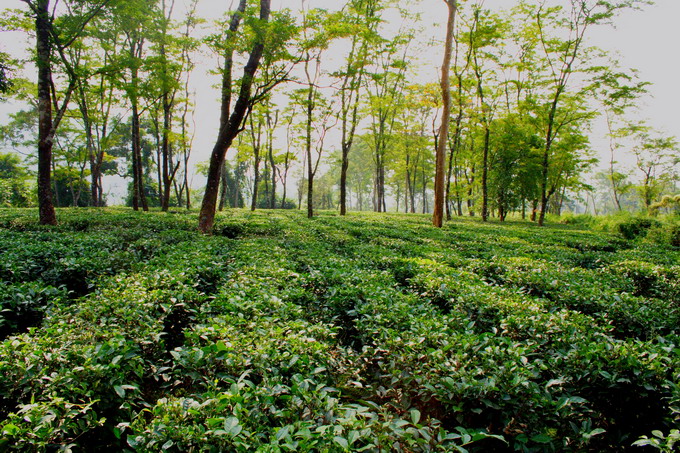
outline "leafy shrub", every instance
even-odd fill
[[[0,424],[0,447],[5,451],[48,451],[56,445],[62,445],[61,451],[69,451],[77,446],[77,439],[85,432],[99,428],[104,424],[105,419],[98,416],[93,407],[96,402],[81,404],[71,403],[63,398],[56,397],[48,401],[21,405],[18,411],[9,415],[7,419]]]
[[[38,282],[28,282],[15,284],[0,283],[0,340],[12,334],[24,331],[28,328],[39,326],[45,313],[52,307],[56,306],[68,299],[68,290],[63,286],[57,288],[50,286],[46,286]]]
[[[634,217],[629,220],[619,223],[617,227],[619,232],[625,239],[632,240],[642,237],[645,237],[648,232],[651,228],[660,226],[660,222],[654,219],[643,217]]]
[[[669,245],[675,247],[680,247],[680,222],[675,221],[668,219],[650,229],[645,239],[658,244]]]
[[[595,222],[594,216],[587,214],[578,214],[568,213],[562,215],[559,219],[559,223],[570,225],[575,225],[591,227]]]

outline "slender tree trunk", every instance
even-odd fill
[[[423,214],[427,214],[429,210],[428,208],[427,191],[427,179],[425,171],[425,169],[423,166],[421,175],[422,177],[422,188],[423,210]]]
[[[439,141],[436,153],[436,169],[434,191],[434,202],[433,225],[439,228],[443,227],[444,207],[446,196],[444,184],[445,180],[446,166],[446,153],[447,149],[451,104],[450,69],[453,50],[454,26],[457,7],[457,0],[444,0],[448,8],[447,31],[444,58],[442,68],[441,84],[443,101],[443,105],[442,124],[439,133]]]
[[[228,193],[228,179],[227,175],[226,162],[223,163],[221,170],[220,198],[218,209],[220,212],[224,210],[227,201]]]
[[[448,171],[447,172],[445,193],[446,207],[446,217],[447,221],[450,221],[452,217],[451,209],[452,207],[451,190],[451,186],[454,167],[455,159],[455,144],[449,147]],[[456,139],[454,137],[454,144]],[[457,131],[454,133],[457,134]]]
[[[38,72],[38,109],[39,113],[38,136],[38,196],[40,223],[44,225],[56,225],[57,221],[53,201],[51,176],[52,152],[54,138],[52,116],[51,77],[51,62],[52,48],[50,35],[51,25],[49,14],[49,0],[39,0],[35,1],[36,11],[37,60]]]
[[[282,183],[283,187],[283,192],[281,201],[280,205],[281,209],[284,209],[287,195],[287,181],[289,169],[289,154],[287,153],[285,158],[284,167],[284,171]]]
[[[137,147],[139,134],[138,115],[136,102],[132,101],[132,147],[131,151],[132,159],[133,187],[132,202],[134,211],[138,211],[140,207],[140,176]]]
[[[538,225],[543,227],[545,220],[545,216],[547,212],[550,195],[548,192],[549,172],[550,166],[550,156],[554,135],[555,119],[560,96],[565,87],[561,84],[557,89],[557,90],[552,102],[550,112],[549,112],[546,136],[546,142],[543,155],[541,174],[541,207],[538,220]]]
[[[257,204],[259,189],[260,172],[259,167],[260,163],[259,148],[255,153],[253,169],[254,171],[253,186],[251,204],[251,211],[255,211],[257,207]]]
[[[135,36],[129,37],[130,45],[130,58],[132,59],[131,70],[131,93],[129,97],[131,102],[132,112],[131,124],[132,130],[133,183],[133,208],[138,211],[140,207],[145,211],[149,211],[145,193],[142,164],[140,123],[140,117],[138,105],[139,65],[138,58],[141,58],[142,44],[142,40]]]
[[[82,116],[85,133],[86,143],[86,147],[90,169],[90,177],[91,185],[90,189],[91,199],[91,205],[94,207],[98,207],[100,197],[98,191],[99,171],[98,160],[97,158],[99,153],[95,153],[95,149],[92,124],[90,117],[84,85],[88,82],[82,80],[78,87],[79,95],[79,108]]]
[[[167,212],[169,208],[169,203],[171,191],[171,187],[174,175],[171,169],[172,165],[172,147],[170,143],[170,136],[172,125],[172,112],[173,102],[168,93],[163,93],[163,115],[162,148],[162,170],[163,190],[161,195],[161,207],[162,211]]]
[[[231,102],[231,71],[233,63],[232,53],[227,54],[227,62],[223,76],[222,114],[220,124],[220,132],[216,143],[212,151],[205,193],[199,217],[199,230],[206,234],[210,233],[213,227],[219,186],[220,170],[227,151],[240,131],[241,125],[247,113],[248,107],[252,105],[251,91],[255,74],[259,66],[264,49],[264,43],[258,40],[252,49],[244,70],[244,74],[240,86],[240,92],[232,113],[229,114]],[[245,9],[246,0],[241,0],[239,11],[233,16],[230,29],[233,35],[237,31],[241,15]],[[270,9],[270,0],[260,0],[260,19],[264,22],[269,21]],[[226,85],[230,88],[225,90]]]
[[[310,80],[306,109],[307,107],[306,134],[306,143],[305,141],[307,160],[307,217],[311,219],[313,216],[313,182],[314,176],[313,165],[313,161],[311,153],[312,141],[312,125],[314,105],[314,88]]]
[[[271,115],[267,114],[268,153],[271,175],[271,190],[269,206],[271,210],[276,208],[276,198],[277,186],[276,177],[277,169],[274,156],[274,132],[278,124],[279,118],[279,113],[277,110],[273,119],[272,120]]]
[[[470,217],[475,217],[473,196],[474,192],[475,172],[476,170],[474,164],[471,169],[471,174],[468,180],[468,196],[467,201],[468,213]]]
[[[489,212],[488,181],[488,163],[489,157],[490,135],[490,131],[488,123],[485,123],[485,133],[483,153],[482,185],[482,219],[484,222],[488,221]]]
[[[148,211],[148,207],[145,190],[141,149],[140,117],[138,111],[137,100],[132,100],[132,141],[133,163],[133,188],[134,192],[133,203],[133,207],[137,210],[141,207],[144,211]]]
[[[254,175],[251,205],[251,211],[255,211],[257,207],[258,196],[259,192],[260,172],[260,165],[261,159],[260,155],[262,139],[262,120],[258,121],[257,130],[251,116],[250,128],[254,157],[254,163],[253,167]],[[264,174],[267,174],[266,170]]]

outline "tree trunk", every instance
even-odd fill
[[[219,186],[220,170],[227,151],[240,131],[241,124],[254,101],[251,96],[252,84],[264,50],[264,43],[258,40],[254,45],[244,70],[244,74],[240,86],[240,92],[232,113],[229,115],[231,100],[231,68],[233,64],[231,51],[227,57],[227,64],[223,76],[222,116],[220,123],[220,133],[211,155],[206,188],[199,217],[199,230],[206,234],[210,233],[214,224],[215,211]],[[234,14],[230,28],[232,34],[237,31],[241,15],[245,9],[246,0],[241,0],[238,11]],[[260,0],[260,20],[268,23],[270,12],[270,0]],[[228,89],[224,89],[228,84]]]
[[[167,212],[169,208],[169,204],[172,182],[174,178],[174,173],[171,168],[173,166],[172,161],[172,148],[170,142],[170,136],[172,125],[172,112],[173,102],[168,93],[163,93],[163,114],[164,119],[162,135],[162,168],[163,190],[161,197],[161,207],[162,211]]]
[[[35,1],[36,11],[37,62],[38,70],[38,110],[39,114],[38,135],[38,196],[40,223],[44,225],[56,225],[57,221],[53,201],[51,177],[52,152],[54,136],[52,117],[51,72],[51,60],[52,48],[50,35],[51,25],[49,14],[49,0],[39,0]]]
[[[254,156],[254,177],[251,204],[251,211],[255,211],[257,207],[257,203],[259,191],[260,173],[260,164],[261,160],[260,153],[261,149],[262,127],[263,126],[262,121],[258,121],[257,131],[251,115],[250,130]],[[264,174],[267,174],[266,170]]]
[[[136,211],[141,207],[144,211],[148,211],[148,206],[145,191],[142,165],[141,144],[140,119],[136,98],[132,102],[132,143],[133,165],[133,206]]]
[[[488,189],[488,163],[490,140],[490,131],[488,123],[485,123],[485,135],[483,153],[483,160],[482,183],[482,211],[481,215],[484,222],[488,221],[489,204]]]
[[[447,31],[444,58],[442,68],[442,76],[441,83],[443,102],[442,124],[439,133],[439,141],[436,153],[436,170],[434,188],[434,202],[433,225],[439,228],[443,227],[444,207],[446,195],[444,186],[446,169],[446,153],[447,149],[451,104],[450,70],[453,48],[454,27],[457,5],[457,0],[444,0],[448,8]]]
[[[277,169],[274,157],[274,132],[278,124],[279,118],[279,114],[276,110],[274,120],[268,113],[267,118],[268,148],[268,152],[271,174],[271,190],[269,206],[271,210],[276,208],[276,194],[277,188],[276,175]]]
[[[224,210],[227,201],[228,193],[228,180],[227,175],[226,162],[223,162],[221,170],[220,199],[218,209],[220,212]]]
[[[312,143],[311,144],[312,136],[312,127],[314,104],[314,88],[310,79],[307,103],[307,111],[305,144],[306,148],[307,164],[307,217],[311,219],[313,216],[313,183],[314,175],[311,151]]]
[[[343,143],[342,150],[342,162],[341,166],[340,189],[340,215],[345,216],[347,213],[347,177],[349,165],[349,152],[351,144]]]

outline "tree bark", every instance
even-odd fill
[[[443,106],[442,123],[439,134],[439,141],[436,153],[436,168],[434,194],[435,193],[433,221],[433,226],[440,228],[443,226],[445,194],[446,152],[447,150],[451,103],[450,69],[453,50],[454,27],[457,8],[457,0],[444,0],[448,8],[447,31],[444,58],[442,68],[441,84],[443,101]]]
[[[231,100],[231,71],[233,63],[233,51],[229,50],[226,58],[227,62],[223,76],[222,117],[220,123],[220,131],[211,155],[206,188],[199,217],[199,230],[205,234],[209,234],[212,230],[214,223],[220,176],[220,170],[227,151],[240,131],[242,123],[254,101],[251,96],[252,87],[255,75],[260,63],[264,49],[264,42],[257,40],[252,49],[247,63],[244,69],[244,73],[240,86],[240,92],[233,111],[229,115]],[[246,0],[241,0],[238,11],[234,14],[230,27],[231,34],[235,34],[240,23],[240,18],[246,6]],[[271,0],[260,0],[260,19],[264,22],[269,21]]]
[[[261,159],[260,155],[261,145],[262,123],[261,120],[258,122],[257,131],[251,117],[251,135],[253,148],[254,158],[253,170],[254,172],[251,205],[251,211],[255,211],[257,207],[257,203],[259,191],[260,173],[260,165]]]
[[[49,15],[49,0],[37,0],[35,4],[36,10],[37,63],[38,71],[38,109],[39,113],[38,136],[38,196],[40,223],[44,225],[56,225],[57,221],[53,201],[51,177],[52,151],[54,138],[52,116],[51,77],[51,62],[52,46],[50,36],[52,26]]]

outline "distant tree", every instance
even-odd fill
[[[616,15],[625,9],[636,8],[649,2],[645,0],[618,0],[612,1],[590,0],[569,0],[566,6],[548,6],[544,0],[535,6],[528,6],[528,12],[533,21],[543,60],[543,65],[547,70],[545,81],[544,99],[545,105],[539,113],[545,140],[541,173],[541,187],[539,225],[543,225],[549,206],[550,199],[554,193],[555,186],[550,187],[551,174],[554,169],[554,159],[553,146],[558,142],[558,138],[565,125],[573,124],[577,119],[572,115],[575,110],[561,108],[568,97],[567,90],[588,53],[585,41],[588,32],[593,26],[610,23]],[[527,3],[522,3],[523,7],[527,7]]]
[[[359,124],[359,111],[362,88],[368,62],[366,58],[372,41],[376,38],[376,30],[379,23],[378,13],[382,6],[380,0],[353,0],[348,2],[343,25],[347,27],[346,33],[350,33],[350,50],[347,56],[345,67],[334,75],[342,82],[339,92],[340,100],[339,118],[342,132],[341,146],[342,150],[340,174],[340,215],[347,215],[347,184],[349,164],[349,157]]]
[[[625,117],[627,112],[636,108],[639,102],[640,97],[647,93],[646,87],[649,83],[638,81],[636,71],[621,72],[614,69],[618,64],[614,60],[594,78],[594,88],[603,107],[603,113],[606,121],[610,155],[608,173],[608,179],[611,187],[612,195],[618,211],[622,211],[622,198],[631,190],[632,186],[628,179],[628,175],[617,170],[617,155],[624,145],[624,141],[631,138],[639,127],[627,124]]]
[[[366,71],[365,84],[368,94],[368,101],[366,109],[370,119],[368,139],[373,152],[374,170],[373,209],[377,212],[384,212],[386,208],[386,177],[388,169],[389,153],[393,138],[393,131],[399,116],[403,103],[404,88],[407,84],[406,72],[409,67],[409,57],[410,45],[414,35],[412,30],[400,30],[393,38],[376,37],[371,46],[371,51],[367,57],[373,62]]]
[[[56,225],[57,221],[53,201],[51,177],[52,165],[52,151],[55,135],[68,107],[69,102],[78,83],[78,77],[68,63],[65,52],[82,34],[87,24],[113,0],[87,1],[68,1],[65,9],[67,13],[56,26],[57,18],[54,13],[50,0],[20,0],[28,6],[35,20],[36,52],[39,121],[38,126],[38,195],[40,224]],[[55,60],[60,60],[66,70],[68,77],[68,86],[60,105],[54,90],[54,78]],[[52,111],[56,106],[56,112]]]
[[[314,215],[314,181],[323,155],[325,140],[329,131],[333,126],[332,117],[334,113],[332,102],[323,93],[320,85],[324,73],[322,65],[322,55],[327,51],[332,40],[338,36],[337,31],[332,25],[336,17],[321,9],[303,9],[302,39],[300,43],[304,76],[301,83],[304,87],[294,93],[293,100],[301,106],[304,128],[304,143],[306,167],[307,201],[307,216],[311,219]]]
[[[254,28],[251,33],[245,33],[240,30],[242,19],[251,12],[246,10],[247,0],[241,0],[237,9],[233,13],[224,37],[217,39],[218,47],[222,52],[224,60],[222,75],[222,97],[219,133],[211,155],[207,178],[207,183],[199,217],[199,230],[206,234],[210,233],[213,227],[222,168],[226,153],[243,128],[248,115],[254,105],[262,101],[273,88],[287,78],[289,70],[267,71],[275,77],[256,82],[256,74],[262,63],[272,65],[276,62],[291,57],[285,49],[286,45],[296,30],[289,17],[284,14],[275,15],[276,21],[273,27],[269,27],[271,12],[271,0],[260,0],[259,19],[248,16],[247,24]],[[237,48],[250,48],[241,80],[235,81],[233,71]],[[237,46],[241,37],[250,38],[249,42],[240,41],[241,45]]]
[[[9,207],[28,207],[32,205],[34,196],[28,182],[31,175],[28,169],[17,154],[11,153],[0,153],[0,206]]]
[[[671,181],[677,180],[680,161],[678,157],[679,147],[675,138],[662,136],[658,134],[654,135],[652,131],[642,131],[637,138],[638,142],[634,149],[637,167],[642,176],[641,181],[637,188],[638,194],[646,209],[650,211],[654,202],[663,195],[664,190],[670,186]]]
[[[489,172],[490,162],[492,126],[502,90],[502,86],[492,68],[487,67],[491,64],[498,66],[498,51],[502,46],[503,39],[508,26],[500,17],[478,7],[474,8],[473,15],[474,19],[468,36],[471,55],[471,69],[473,73],[476,87],[476,95],[479,105],[479,109],[476,115],[483,132],[481,165],[482,169],[481,185],[482,193],[482,199],[481,216],[483,221],[487,221],[489,216]]]
[[[10,69],[8,61],[9,59],[8,55],[0,52],[0,94],[5,94],[9,92],[13,84],[10,77]]]

